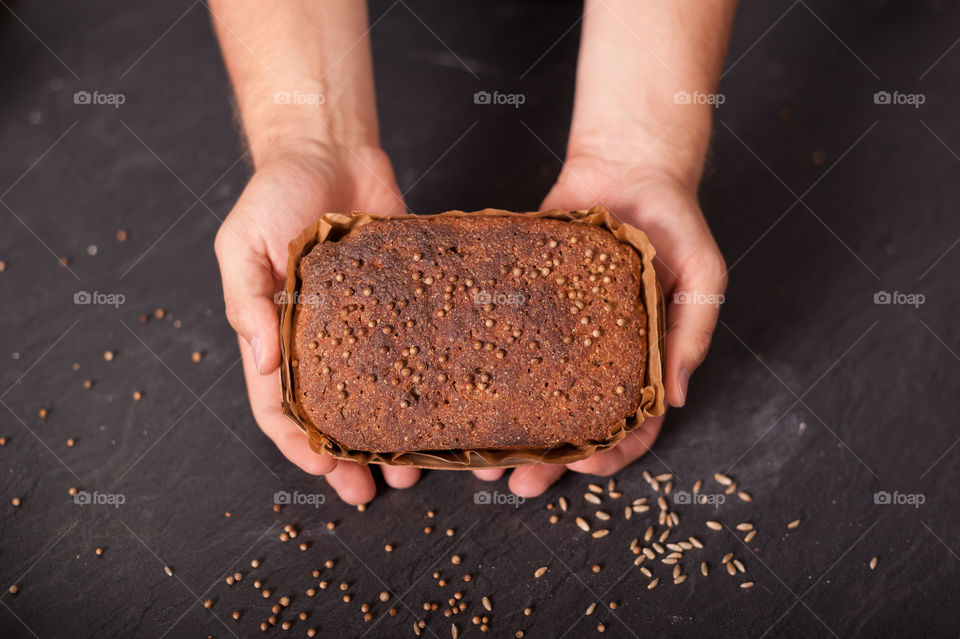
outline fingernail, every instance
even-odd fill
[[[678,387],[680,394],[680,405],[684,406],[690,374],[689,370],[681,369],[678,375]]]
[[[256,367],[259,374],[260,371],[260,362],[262,345],[261,341],[258,337],[254,337],[250,342],[250,344],[253,354]]]

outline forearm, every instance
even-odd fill
[[[675,97],[683,92],[692,96],[712,94],[716,91],[737,0],[662,0],[650,2],[631,0],[586,0],[573,119],[567,157],[582,155],[600,156],[629,165],[646,164],[666,171],[686,185],[695,186],[700,177],[708,143],[714,105],[707,102],[684,104]]]
[[[379,143],[366,7],[363,1],[287,0],[279,4],[254,0],[210,0],[211,13],[255,165],[259,166],[266,158],[289,147],[301,147],[306,144],[326,148],[342,145],[378,147]]]

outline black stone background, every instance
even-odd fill
[[[681,529],[704,540],[712,574],[702,579],[687,560],[688,582],[649,591],[626,546],[647,524],[640,516],[625,523],[618,505],[612,535],[591,541],[573,525],[574,511],[550,526],[546,506],[564,494],[577,514],[593,515],[581,496],[591,478],[569,474],[544,496],[514,508],[473,503],[478,489],[506,491],[505,480],[489,486],[464,473],[428,472],[414,490],[383,490],[364,514],[338,502],[323,480],[306,476],[286,462],[256,427],[248,408],[233,334],[225,321],[212,238],[249,176],[230,109],[228,85],[203,2],[6,2],[0,9],[0,257],[7,265],[0,277],[0,435],[8,439],[0,454],[0,635],[7,637],[254,636],[278,594],[292,595],[291,613],[309,611],[288,633],[300,637],[312,625],[325,637],[410,637],[412,620],[430,617],[426,636],[449,637],[451,620],[420,608],[460,588],[470,608],[455,619],[463,637],[480,634],[469,621],[486,593],[494,602],[491,636],[590,637],[601,620],[612,637],[669,636],[955,636],[960,628],[957,436],[960,330],[958,323],[960,121],[957,117],[960,7],[945,1],[745,1],[734,28],[702,202],[732,273],[710,357],[694,377],[686,409],[672,410],[653,453],[616,476],[625,499],[651,494],[640,473],[674,471],[680,488],[727,469],[756,501],[731,500],[720,509],[680,505]],[[413,211],[536,207],[559,170],[570,115],[581,6],[570,2],[376,2],[370,7],[383,139]],[[344,605],[336,587],[309,599],[310,571],[329,557],[338,562],[323,578],[348,581],[354,602]],[[479,89],[525,93],[522,108],[474,106],[472,96]],[[325,494],[326,504],[271,511],[276,490]],[[730,525],[750,519],[760,530],[750,550],[729,530],[709,532],[702,522],[715,517]],[[66,491],[71,487],[125,496],[119,508],[76,505]],[[718,563],[726,551],[735,551],[758,586],[742,591]],[[122,92],[127,101],[119,108],[73,104],[76,90]],[[122,307],[73,305],[78,290],[124,293]],[[873,104],[879,90],[924,94],[922,107]],[[879,290],[924,294],[921,307],[873,304]],[[878,490],[923,495],[923,506],[874,504]],[[309,551],[277,541],[285,523],[296,524]],[[422,534],[427,509],[436,508],[438,531],[452,526],[457,535]],[[178,330],[170,319],[138,324],[137,317],[161,307],[183,324]],[[375,595],[389,587],[400,613],[391,619]],[[275,592],[269,603],[253,590],[259,577]],[[376,623],[364,624],[358,606],[372,601]],[[590,600],[620,603],[583,617]],[[440,590],[429,574],[436,568],[453,583]],[[231,589],[222,578],[237,569],[247,576]],[[113,239],[119,227],[131,233],[126,244]]]

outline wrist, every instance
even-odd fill
[[[612,139],[599,136],[591,138],[571,138],[569,145],[564,169],[581,173],[586,170],[607,187],[633,185],[644,185],[668,187],[696,194],[703,169],[703,159],[695,160],[670,153],[663,142],[648,138],[627,141],[623,139]]]
[[[349,148],[366,149],[380,149],[379,136],[375,113],[368,109],[356,108],[350,103],[349,96],[331,95],[322,83],[301,83],[297,87],[273,85],[254,91],[248,91],[238,105],[247,141],[255,168],[277,156],[305,154],[321,156]]]

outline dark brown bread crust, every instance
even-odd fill
[[[459,449],[526,449],[604,441],[624,418],[635,414],[641,401],[647,352],[640,257],[603,228],[549,219],[477,217],[412,218],[375,221],[355,229],[339,240],[319,243],[300,263],[301,288],[295,310],[292,352],[295,392],[303,413],[319,431],[345,448],[379,453]]]

